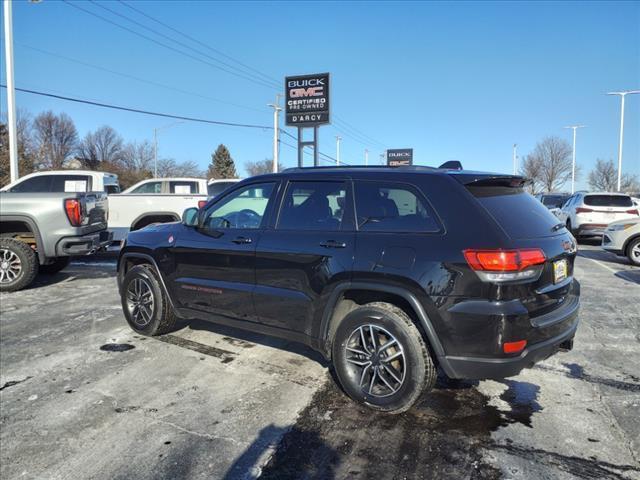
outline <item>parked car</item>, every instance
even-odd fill
[[[592,193],[578,192],[565,201],[559,213],[558,217],[576,237],[585,236],[601,236],[605,229],[610,223],[620,220],[635,218],[639,216],[639,209],[633,203],[629,195],[618,193]]]
[[[630,261],[633,265],[640,266],[640,216],[639,218],[617,221],[609,224],[605,230],[602,239],[602,248],[608,251],[621,256],[627,256]]]
[[[35,193],[58,192],[104,192],[108,194],[117,193],[120,191],[117,175],[111,173],[81,170],[55,170],[36,172],[26,175],[16,181],[5,186],[0,191],[8,191],[16,193]]]
[[[129,233],[118,259],[118,282],[124,314],[132,330],[144,335],[159,335],[173,330],[177,318],[198,318],[301,342],[321,352],[333,365],[345,392],[357,401],[383,411],[400,412],[409,408],[436,380],[436,364],[451,378],[499,378],[511,376],[562,349],[571,349],[577,327],[580,288],[572,273],[577,248],[573,237],[544,206],[523,190],[523,177],[415,167],[397,167],[287,169],[280,173],[253,177],[238,183],[199,209],[187,208],[180,223],[157,225]]]
[[[113,243],[122,241],[128,232],[140,229],[151,224],[179,221],[184,209],[206,203],[208,196],[208,180],[197,178],[156,178],[141,181],[117,195],[110,196],[110,206],[109,229],[113,234]]]
[[[108,199],[105,192],[58,192],[34,193],[19,190],[24,187],[16,183],[13,190],[0,192],[0,291],[13,291],[23,289],[32,283],[39,271],[43,273],[56,273],[67,266],[70,256],[91,254],[110,243],[110,237],[107,231]]]
[[[550,210],[555,209],[559,209],[567,199],[570,195],[566,193],[549,193],[541,194],[543,193],[535,195],[535,196],[540,202]]]
[[[208,183],[208,192],[209,200],[214,198],[224,192],[228,188],[234,185],[242,179],[211,179]]]

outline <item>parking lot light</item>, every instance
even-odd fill
[[[621,104],[620,127],[619,137],[618,160],[617,191],[620,192],[621,190],[621,182],[622,160],[623,143],[624,125],[625,98],[627,94],[636,94],[640,93],[640,90],[626,90],[628,91],[608,92],[607,95],[619,95],[621,98]]]

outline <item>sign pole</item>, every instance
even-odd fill
[[[303,151],[304,147],[303,136],[303,129],[302,127],[298,127],[298,167],[301,168],[303,167]]]
[[[318,138],[319,130],[317,125],[316,125],[312,128],[314,128],[314,141],[313,139],[314,145],[313,144],[314,153],[314,167],[318,167],[319,165],[318,141]]]

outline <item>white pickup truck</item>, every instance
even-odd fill
[[[185,209],[192,207],[200,207],[205,204],[208,199],[215,196],[228,187],[239,180],[235,179],[217,180],[208,181],[204,179],[194,178],[158,178],[141,181],[117,195],[109,195],[109,230],[113,232],[113,242],[118,242],[125,238],[129,231],[140,229],[152,223],[162,223],[180,220]]]

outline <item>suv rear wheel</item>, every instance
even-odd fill
[[[131,328],[142,335],[153,336],[168,333],[174,329],[177,320],[157,273],[152,266],[144,264],[135,266],[126,273],[121,288],[121,299],[124,315]]]
[[[630,261],[633,265],[640,266],[640,236],[631,242],[627,248],[627,255]]]
[[[345,392],[353,399],[375,409],[392,413],[400,413],[406,411],[413,405],[423,392],[432,388],[436,380],[436,370],[424,340],[418,329],[409,317],[399,308],[388,303],[374,302],[362,306],[352,311],[342,320],[334,336],[332,357],[337,376]]]
[[[35,278],[38,272],[38,262],[37,255],[29,245],[21,241],[10,238],[4,238],[0,237],[0,291],[10,292],[20,290],[31,284]]]

